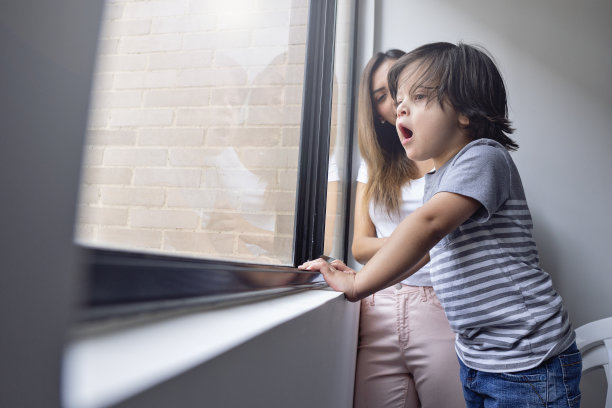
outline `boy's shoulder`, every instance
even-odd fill
[[[507,150],[499,143],[490,139],[478,139],[469,143],[460,150],[448,163],[447,170],[458,168],[467,169],[481,169],[494,167],[503,170],[507,170],[509,165],[511,166],[512,160]]]
[[[485,138],[472,141],[465,146],[458,152],[454,159],[455,160],[467,157],[494,157],[498,156],[506,158],[509,154],[505,148],[497,141],[490,139],[483,139]]]

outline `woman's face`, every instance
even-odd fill
[[[377,114],[377,119],[380,121],[386,121],[395,126],[396,118],[396,108],[394,102],[390,96],[387,81],[387,75],[390,68],[396,61],[396,60],[387,59],[375,70],[372,76],[371,89],[372,99],[374,104],[374,108]]]

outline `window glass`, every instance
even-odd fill
[[[283,265],[292,264],[292,252],[306,36],[309,4],[307,0],[108,0],[100,36],[83,171],[76,236],[78,242],[89,246]],[[337,158],[340,147],[332,151]],[[341,131],[337,124],[332,133]],[[338,74],[338,81],[347,81]]]

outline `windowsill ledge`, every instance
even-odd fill
[[[94,408],[107,406],[121,401],[224,353],[273,328],[344,295],[330,290],[310,290],[300,293],[254,303],[214,310],[187,313],[162,320],[128,327],[114,332],[77,339],[68,345],[64,358],[63,391],[64,405],[68,408]]]

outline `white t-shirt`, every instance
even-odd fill
[[[376,233],[377,237],[382,238],[390,236],[401,221],[418,208],[422,206],[425,183],[425,178],[423,177],[405,184],[402,188],[402,200],[399,213],[393,213],[389,215],[384,207],[375,205],[371,200],[369,204],[369,215],[376,229]],[[411,276],[402,281],[402,283],[413,286],[432,286],[429,270],[429,266],[426,265]],[[368,177],[367,165],[362,160],[358,172],[357,181],[367,185]]]

